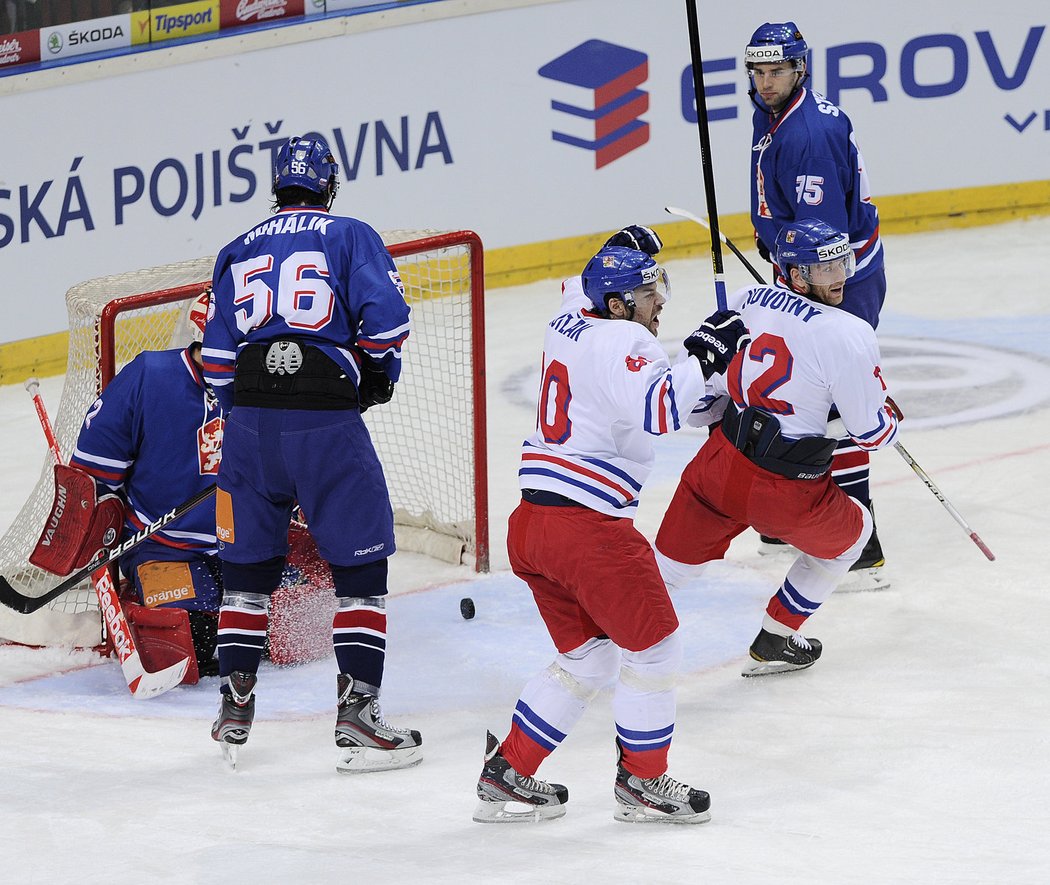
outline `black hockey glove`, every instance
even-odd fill
[[[732,311],[718,311],[710,316],[684,341],[684,345],[689,354],[699,360],[705,379],[709,379],[713,374],[723,374],[738,351],[742,350],[750,343],[751,337],[738,312]]]
[[[651,256],[656,255],[663,247],[662,241],[657,233],[650,228],[638,225],[631,225],[622,229],[607,240],[605,246],[617,246],[629,248],[645,252]]]
[[[773,259],[770,250],[759,237],[756,230],[754,235],[756,247],[761,258],[766,262],[773,263]]]
[[[358,386],[358,400],[361,413],[373,406],[388,403],[392,397],[394,389],[394,384],[381,366],[366,357],[362,359],[361,372],[361,379]]]

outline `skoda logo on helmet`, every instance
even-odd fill
[[[654,282],[659,278],[661,271],[659,265],[653,265],[653,266],[641,269],[641,276],[642,284],[645,285]]]
[[[745,52],[745,63],[770,63],[779,62],[785,60],[784,49],[782,45],[775,46],[747,46]]]
[[[851,251],[851,246],[847,236],[834,243],[818,246],[817,251],[818,260],[822,262],[829,261],[841,257]]]

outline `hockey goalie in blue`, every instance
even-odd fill
[[[193,340],[186,348],[142,352],[122,368],[88,409],[69,466],[92,477],[105,500],[123,502],[124,536],[140,531],[180,502],[216,483],[224,423],[219,401],[203,379],[200,352],[209,297],[206,291],[191,303],[185,319]],[[126,553],[119,560],[121,570],[133,583],[138,602],[146,610],[132,609],[128,618],[142,632],[152,627],[170,632],[188,629],[196,659],[194,671],[208,671],[216,646],[216,618],[220,596],[213,506],[197,506]],[[101,539],[91,539],[91,550],[103,545]]]

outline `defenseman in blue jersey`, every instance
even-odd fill
[[[254,713],[254,691],[267,627],[270,596],[278,585],[287,552],[287,532],[293,505],[300,505],[322,558],[330,564],[339,607],[333,620],[333,640],[338,668],[336,743],[341,750],[337,770],[349,772],[407,767],[421,761],[420,733],[393,728],[384,721],[378,702],[385,660],[387,560],[394,551],[392,512],[384,476],[360,411],[389,401],[401,370],[401,348],[410,331],[410,312],[396,267],[376,230],[360,220],[328,214],[338,188],[338,165],[323,139],[291,138],[277,153],[273,184],[276,213],[229,243],[218,255],[213,275],[213,297],[204,339],[204,371],[228,413],[216,505],[216,526],[224,584],[218,631],[222,705],[211,732],[232,765],[249,734]]]
[[[124,534],[136,533],[169,510],[173,504],[194,495],[215,482],[218,472],[224,419],[217,400],[202,378],[200,351],[208,300],[206,293],[192,304],[187,317],[193,341],[187,348],[142,352],[122,369],[88,410],[69,465],[92,476],[101,491],[118,493],[124,502]],[[187,611],[198,671],[208,674],[216,644],[216,617],[221,595],[217,572],[214,508],[200,505],[119,558],[120,570],[133,581],[138,603],[151,610],[167,609],[177,619],[180,610]],[[148,617],[140,624],[130,612],[129,619],[143,630],[158,620]],[[179,628],[176,620],[164,626]]]
[[[808,45],[794,22],[766,23],[756,29],[745,50],[745,64],[751,84],[749,94],[755,107],[751,159],[751,215],[759,252],[767,261],[780,231],[800,218],[818,219],[848,234],[855,258],[855,273],[847,282],[841,307],[876,328],[886,292],[883,245],[880,238],[878,210],[872,202],[867,173],[850,120],[844,112],[821,95],[806,88]],[[833,463],[833,479],[846,493],[870,509],[869,455],[847,437],[842,438]],[[868,545],[841,589],[880,589],[889,585],[877,572],[885,561],[877,533],[873,533]],[[763,537],[762,553],[784,548],[776,539]],[[774,265],[780,284],[786,286],[785,269]]]

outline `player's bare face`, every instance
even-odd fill
[[[800,273],[798,268],[792,268],[793,280],[808,287],[807,296],[828,306],[838,306],[843,300],[845,283],[850,273],[841,260],[836,262],[814,264],[808,267],[804,276]]]
[[[810,284],[810,288],[809,297],[824,304],[831,306],[838,306],[843,301],[845,281],[828,286]]]
[[[786,105],[798,82],[798,74],[792,63],[782,63],[768,64],[755,64],[751,67],[750,72],[756,91],[773,113],[779,113]]]
[[[652,334],[656,335],[659,327],[659,315],[667,299],[656,282],[639,287],[634,291],[635,309],[633,321],[641,324],[647,328]]]

